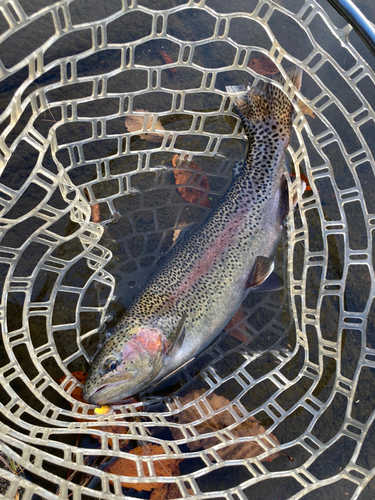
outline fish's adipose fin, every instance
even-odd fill
[[[257,288],[269,277],[272,272],[274,268],[274,261],[267,257],[262,256],[258,256],[255,261],[254,266],[249,276],[247,284],[248,288]]]
[[[173,335],[172,341],[167,352],[166,353],[167,356],[170,356],[181,349],[185,336],[186,329],[185,326],[187,315],[188,314],[184,313],[181,318],[177,326],[174,336]]]

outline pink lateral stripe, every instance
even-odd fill
[[[198,281],[200,277],[209,272],[215,263],[227,249],[230,242],[242,226],[244,222],[246,212],[243,209],[233,220],[229,221],[227,225],[220,235],[215,239],[209,249],[207,249],[203,256],[193,268],[190,273],[173,295],[173,299],[175,300],[181,296],[185,291],[189,289],[192,284]]]

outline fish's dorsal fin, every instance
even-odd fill
[[[185,329],[185,324],[187,316],[187,313],[184,313],[181,317],[174,334],[168,350],[166,353],[167,357],[172,355],[176,352],[179,351],[182,346],[185,337],[186,327]]]
[[[272,272],[274,268],[274,261],[267,257],[261,256],[257,256],[254,266],[249,276],[248,281],[248,288],[255,288],[261,285],[268,277]]]

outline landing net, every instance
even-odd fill
[[[310,0],[157,1],[139,0],[76,1],[12,0],[0,3],[0,166],[1,239],[0,246],[1,305],[0,404],[1,491],[5,498],[42,499],[184,498],[261,499],[375,498],[374,399],[375,372],[373,230],[375,222],[374,128],[374,59],[353,31],[327,3]],[[95,415],[94,408],[79,400],[79,374],[104,340],[103,323],[114,325],[135,294],[172,245],[179,229],[206,216],[228,187],[234,162],[245,155],[246,141],[226,86],[252,83],[274,71],[272,64],[283,72],[294,63],[303,69],[303,82],[286,163],[300,184],[301,174],[308,178],[308,187],[288,221],[288,231],[276,254],[277,268],[285,283],[284,291],[249,295],[228,327],[210,347],[167,382],[130,405],[114,406],[107,415]],[[124,125],[137,116],[142,120],[136,129]]]

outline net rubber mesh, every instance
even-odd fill
[[[374,89],[373,58],[349,27],[328,5],[311,0],[183,1],[8,1],[0,4],[0,88],[1,237],[0,248],[1,303],[0,404],[1,492],[5,498],[42,499],[168,498],[277,499],[374,498],[374,388],[375,377],[373,229],[375,223],[374,132]],[[281,291],[248,295],[234,319],[210,347],[170,379],[131,404],[113,406],[108,414],[99,415],[78,397],[80,383],[77,378],[105,339],[105,324],[114,326],[136,293],[170,248],[180,228],[203,220],[228,187],[234,162],[245,155],[246,141],[226,86],[252,84],[270,72],[269,59],[283,72],[294,63],[303,69],[303,81],[286,162],[301,188],[301,175],[308,177],[308,187],[288,217],[288,229],[274,258],[285,285]],[[129,130],[124,119],[140,116],[142,130]],[[183,182],[177,183],[176,168],[184,173]]]

